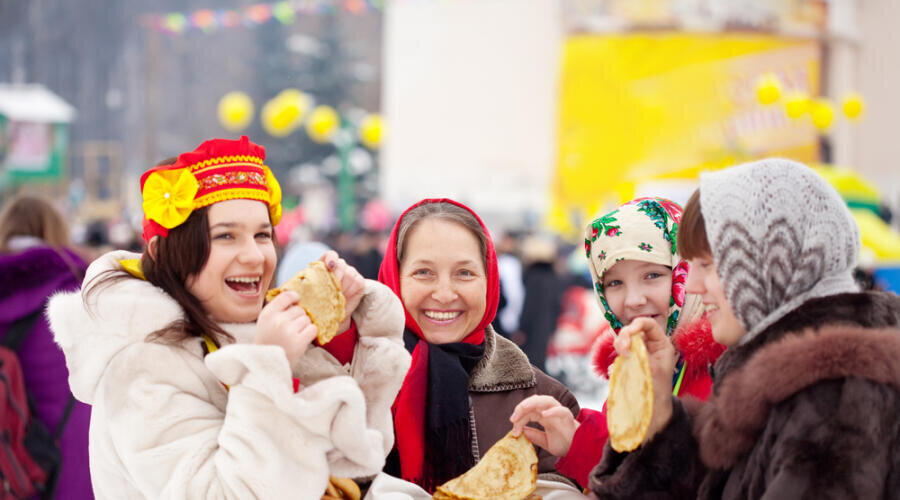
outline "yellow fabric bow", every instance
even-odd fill
[[[143,209],[147,218],[156,222],[167,229],[171,229],[183,223],[189,216],[193,209],[194,198],[199,188],[198,181],[189,170],[185,169],[170,169],[153,172],[145,181],[142,194],[143,198]]]
[[[282,199],[282,194],[280,185],[268,166],[263,166],[266,178],[267,188],[269,195],[269,211],[272,225],[277,226],[281,219],[282,215],[282,207],[281,203]]]

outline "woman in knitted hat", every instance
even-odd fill
[[[594,219],[585,229],[585,249],[598,302],[611,328],[599,338],[593,349],[592,360],[596,374],[605,378],[617,354],[613,345],[614,335],[635,318],[645,317],[655,321],[675,345],[675,367],[670,378],[672,395],[707,399],[712,385],[708,369],[725,348],[713,340],[708,321],[703,317],[700,296],[685,293],[684,287],[689,267],[675,248],[683,209],[677,204],[664,198],[638,198]],[[577,418],[558,410],[559,403],[545,396],[534,396],[519,404],[511,418],[517,432],[522,430],[536,444],[561,457],[556,466],[557,470],[587,486],[590,471],[600,460],[608,435],[605,410],[582,409]],[[530,420],[541,424],[543,431],[524,427]]]
[[[715,365],[713,395],[706,404],[688,404],[667,394],[673,362],[672,349],[658,323],[640,317],[624,328],[616,340],[617,351],[626,353],[634,334],[646,339],[654,385],[654,406],[650,428],[641,446],[627,454],[607,448],[589,483],[594,494],[602,498],[673,497],[730,498],[895,498],[900,490],[900,358],[900,300],[894,293],[859,292],[851,274],[860,248],[859,231],[843,200],[827,183],[803,164],[778,159],[759,161],[700,176],[700,189],[688,202],[678,238],[681,251],[691,264],[686,291],[700,295],[707,306],[714,339],[728,347]]]
[[[465,472],[496,442],[511,429],[507,418],[517,403],[532,394],[548,394],[562,401],[572,416],[578,412],[578,405],[573,395],[558,382],[532,366],[525,354],[513,343],[496,334],[490,324],[495,317],[499,300],[499,283],[496,254],[489,233],[479,217],[464,205],[448,199],[426,199],[412,206],[401,216],[393,230],[379,274],[379,280],[389,286],[402,300],[406,313],[405,345],[412,354],[412,363],[393,408],[397,446],[388,458],[384,472],[417,484],[432,493],[440,484]],[[539,455],[538,474],[543,478],[561,478],[553,473],[555,458],[542,451]]]
[[[331,475],[357,477],[378,473],[393,442],[390,408],[410,360],[402,344],[402,308],[389,289],[374,281],[366,281],[332,251],[321,257],[341,283],[347,312],[336,339],[322,347],[312,343],[318,333],[292,292],[285,292],[263,305],[276,265],[273,227],[279,223],[281,194],[278,183],[264,164],[264,149],[243,137],[239,140],[210,139],[170,164],[153,167],[141,177],[147,248],[142,255],[121,251],[110,252],[89,265],[82,293],[61,293],[52,299],[47,312],[57,341],[66,355],[72,390],[78,399],[93,406],[90,437],[91,469],[96,498],[321,498]]]

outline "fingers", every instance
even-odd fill
[[[534,395],[525,399],[518,404],[510,417],[510,421],[513,423],[524,415],[530,413],[539,413],[554,406],[558,406],[560,404],[553,397],[545,395]]]
[[[364,288],[364,279],[360,273],[354,267],[350,265],[334,251],[327,251],[320,258],[333,273],[340,283],[343,290],[346,296],[351,297],[362,292]]]
[[[299,332],[308,326],[312,324],[311,320],[309,318],[302,309],[303,308],[299,308],[301,314],[297,314],[297,315],[288,319],[285,324],[288,332]]]
[[[627,356],[630,351],[631,335],[633,334],[633,330],[628,326],[621,329],[614,341],[614,346],[619,356]]]
[[[297,304],[300,299],[299,295],[295,292],[290,290],[286,290],[277,295],[267,306],[270,309],[279,311],[283,311]]]
[[[333,270],[337,267],[337,263],[340,258],[337,253],[333,250],[329,250],[322,255],[319,260],[326,264],[329,270]]]
[[[540,414],[546,419],[574,419],[571,410],[560,405],[545,410]]]
[[[345,264],[343,275],[341,278],[341,283],[342,289],[347,297],[352,297],[360,294],[364,291],[365,285],[365,281],[361,274],[353,267]]]
[[[543,395],[533,395],[519,403],[514,410],[510,418],[511,423],[513,423],[513,435],[516,436],[520,435],[525,427],[530,422],[537,422],[543,425],[543,413],[547,410],[556,407],[561,407],[560,403],[551,396]]]
[[[533,444],[543,449],[548,449],[549,445],[548,437],[546,432],[540,430],[532,427],[525,427],[523,432],[526,438]]]
[[[640,317],[642,318],[636,318],[628,325],[622,328],[614,342],[614,346],[619,355],[627,356],[630,351],[631,338],[637,335],[641,336],[644,340],[650,352],[654,352],[665,347],[669,340],[660,326],[656,321],[651,318]]]
[[[318,332],[317,327],[304,316],[304,318],[300,318],[297,322],[298,329],[293,331],[297,331],[301,342],[305,344],[312,342],[312,340],[316,338]],[[292,322],[292,330],[295,326]],[[305,325],[303,321],[303,320],[305,320]]]
[[[641,317],[634,320],[632,324],[639,328],[644,334],[645,340],[653,342],[663,340],[667,340],[665,333],[658,322],[651,318]]]

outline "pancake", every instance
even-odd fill
[[[640,337],[634,336],[631,341],[630,355],[626,357],[618,356],[615,360],[611,370],[609,395],[607,401],[607,422],[611,447],[618,452],[632,451],[641,444],[649,428],[653,412],[653,384],[650,371],[648,356],[645,344]]]
[[[510,432],[490,448],[476,465],[464,474],[445,483],[437,488],[434,499],[455,500],[521,500],[527,498],[536,489],[538,459],[534,447],[524,434],[514,438]]]
[[[341,286],[334,274],[328,270],[324,263],[320,261],[315,261],[279,287],[268,291],[266,295],[266,302],[270,301],[284,290],[294,290],[300,297],[299,305],[303,308],[310,319],[317,328],[317,341],[322,345],[332,340],[337,333],[338,328],[344,317],[346,301],[341,291]]]

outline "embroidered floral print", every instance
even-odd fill
[[[606,215],[593,221],[591,226],[592,230],[591,237],[591,242],[595,241],[599,236],[601,234],[612,237],[621,235],[621,231],[619,225],[613,225],[617,220],[614,216],[619,210],[615,210]]]
[[[233,184],[243,184],[247,183],[267,187],[266,179],[264,175],[254,172],[228,172],[223,174],[216,174],[203,178],[201,184],[201,189],[213,189],[221,186]]]

